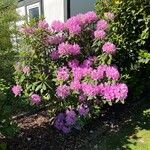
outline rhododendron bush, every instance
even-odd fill
[[[38,105],[46,101],[51,104],[52,108],[50,109],[55,117],[54,122],[55,127],[65,133],[69,132],[74,128],[80,129],[87,120],[99,114],[101,107],[106,103],[111,105],[118,102],[122,102],[123,103],[127,96],[128,92],[128,88],[126,84],[121,81],[121,75],[118,67],[111,63],[113,55],[117,55],[117,48],[114,43],[107,39],[107,35],[109,34],[109,23],[113,22],[113,17],[106,17],[106,19],[99,19],[95,13],[96,12],[88,12],[84,14],[79,14],[69,19],[64,23],[59,21],[55,21],[50,25],[47,24],[45,20],[40,20],[38,24],[34,26],[26,25],[21,29],[23,43],[20,49],[20,56],[18,61],[15,65],[16,70],[15,75],[16,84],[12,88],[12,92],[17,96],[25,96],[31,104]]]

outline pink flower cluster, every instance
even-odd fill
[[[12,91],[15,95],[16,96],[20,96],[22,91],[23,91],[22,87],[19,85],[14,85],[11,90],[12,90]],[[32,94],[30,98],[31,98],[31,102],[34,104],[39,104],[41,101],[41,97],[37,94]]]
[[[70,95],[70,87],[66,85],[61,85],[57,87],[56,91],[56,95],[61,98],[64,99]]]
[[[101,65],[96,68],[98,69],[93,69],[90,67],[79,67],[81,66],[73,68],[72,67],[72,71],[74,79],[75,80],[79,80],[86,76],[90,76],[93,80],[99,80],[105,77],[106,77],[113,80],[118,80],[120,76],[119,72],[116,67],[113,66]]]
[[[91,23],[97,20],[98,18],[95,12],[91,11],[89,12],[88,12],[84,14],[80,14],[76,16],[74,16],[67,20],[65,24],[66,28],[68,29],[70,33],[75,34],[79,34],[81,31],[83,26],[87,24]]]
[[[108,101],[121,100],[122,100],[122,101],[126,99],[128,92],[128,88],[126,84],[120,83],[118,84],[114,84],[110,85],[108,84],[104,85],[102,91],[101,89],[101,93],[105,100],[106,99]]]
[[[41,97],[37,94],[32,94],[31,97],[31,102],[34,104],[39,104],[41,101]]]
[[[76,127],[77,123],[77,119],[78,115],[83,117],[87,116],[88,112],[89,114],[89,109],[87,105],[86,104],[82,104],[78,106],[76,110],[72,109],[68,109],[64,112],[63,113],[59,113],[55,118],[55,120],[54,124],[56,128],[64,133],[68,133],[72,130],[71,129]]]
[[[110,12],[105,12],[107,13],[104,13],[105,18],[111,20],[113,20],[115,17],[114,13]]]
[[[57,74],[56,77],[57,75],[57,80],[61,80],[66,81],[69,77],[69,69],[68,71],[67,66],[66,68],[65,66],[60,68],[57,70]]]
[[[91,23],[97,20],[98,18],[95,12],[91,11],[89,12],[88,12],[84,14],[80,14],[76,16],[74,16],[69,19],[64,23],[60,21],[56,21],[52,22],[51,27],[54,31],[58,32],[60,31],[67,30],[72,34],[79,34],[81,32],[82,28],[85,24]]]
[[[65,24],[63,22],[59,21],[53,21],[51,25],[51,28],[55,31],[57,32],[65,30]]]
[[[50,44],[56,44],[54,45],[59,44],[64,41],[64,36],[62,35],[55,35],[51,36],[48,36],[47,38],[47,42]]]
[[[89,112],[89,107],[87,105],[83,104],[82,104],[78,106],[78,111],[81,116],[86,116]]]
[[[81,91],[87,96],[97,96],[101,90],[101,85],[93,84],[88,83],[84,81],[85,76],[86,77],[90,77],[93,80],[99,82],[104,78],[117,81],[120,77],[120,74],[116,67],[112,66],[102,65],[98,66],[96,70],[91,67],[92,63],[91,62],[93,61],[88,61],[88,59],[85,61],[79,65],[79,64],[77,60],[74,60],[68,63],[72,68],[70,72],[66,67],[59,68],[57,72],[57,80],[61,80],[65,81],[68,80],[68,79],[71,74],[72,80],[68,86],[66,85],[61,85],[58,87],[57,88],[56,92],[57,96],[63,99],[67,97],[71,94],[71,91],[77,91],[79,94]]]
[[[80,83],[77,81],[79,85],[78,84],[75,88],[71,88],[71,89],[76,90],[80,90],[80,93],[84,92],[82,93],[87,97],[92,97],[99,96],[103,97],[106,101],[125,100],[127,96],[128,92],[128,88],[125,84],[121,83],[115,84],[105,84],[107,83],[101,84],[103,83],[96,85],[98,84],[94,84],[86,83],[87,82]],[[64,99],[65,98],[70,95],[70,90],[68,86],[62,85],[64,86],[60,86],[57,88],[57,95],[62,98]],[[59,92],[58,89],[59,88],[62,88],[61,89],[61,90],[59,89]]]
[[[12,90],[12,91],[15,95],[16,96],[21,95],[21,93],[23,90],[21,86],[19,85],[14,85],[11,90]]]
[[[50,56],[52,60],[57,60],[58,59],[60,55],[59,56],[58,50],[53,50],[50,54]]]
[[[116,52],[116,47],[113,43],[109,42],[106,42],[102,47],[102,51],[107,54],[112,54]]]
[[[103,30],[96,30],[94,33],[94,37],[98,39],[104,39],[106,35],[106,32]]]
[[[24,74],[29,74],[30,70],[30,67],[28,66],[24,66],[22,70]]]
[[[119,80],[120,76],[120,74],[116,67],[112,66],[107,66],[105,71],[107,79],[108,78],[114,80]]]
[[[21,32],[27,35],[32,35],[35,31],[35,29],[29,26],[26,26],[21,28]]]
[[[67,109],[65,113],[60,113],[56,116],[55,121],[55,127],[59,130],[63,131],[65,133],[69,133],[71,130],[71,126],[73,126],[76,122],[76,115],[75,111],[71,109]]]
[[[40,20],[38,24],[38,28],[43,29],[48,29],[49,28],[49,24],[45,21],[47,20]]]
[[[61,55],[76,55],[80,53],[80,46],[77,44],[72,44],[74,45],[67,43],[61,43],[60,45],[59,43],[58,49],[58,53]]]
[[[97,28],[95,29],[100,30],[106,30],[108,27],[108,22],[107,21],[102,19],[103,20],[99,20],[97,23]]]

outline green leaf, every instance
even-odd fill
[[[42,84],[41,84],[37,86],[35,90],[37,92],[38,91],[42,88]]]
[[[6,150],[7,148],[7,147],[6,143],[1,143],[0,146],[0,150]]]

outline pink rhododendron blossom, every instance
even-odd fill
[[[86,83],[82,83],[82,90],[85,95],[90,96],[96,96],[98,93],[99,92],[97,86],[95,85],[90,84]]]
[[[87,59],[85,60],[84,60],[82,64],[79,66],[82,68],[87,68],[91,67],[93,63],[93,59]]]
[[[68,19],[65,24],[66,28],[68,29],[70,33],[75,34],[79,34],[81,31],[82,30],[82,26],[86,24],[87,23],[91,23],[97,20],[98,18],[95,12],[91,11],[89,12],[88,12],[85,14],[79,14],[76,16],[74,16]]]
[[[106,77],[110,78],[108,79],[118,80],[120,76],[119,72],[116,67],[110,66],[108,66],[106,70]]]
[[[123,100],[127,97],[128,93],[128,89],[127,85],[123,84],[124,83],[120,83],[118,84],[114,84],[112,85],[106,84],[103,89],[102,94],[104,98],[108,101],[113,101],[118,99],[119,100]]]
[[[104,39],[106,35],[106,32],[102,30],[96,30],[94,33],[94,37],[98,39]]]
[[[115,17],[114,13],[109,12],[105,12],[107,13],[104,13],[105,18],[111,20],[113,20]]]
[[[66,81],[69,77],[69,72],[68,68],[64,66],[65,67],[60,67],[57,71],[57,80],[62,80]]]
[[[64,113],[60,113],[56,116],[55,120],[54,125],[58,130],[62,130],[65,125],[64,122],[65,118],[65,114]]]
[[[101,65],[97,67],[97,69],[92,70],[90,76],[91,74],[91,78],[94,80],[98,80],[104,78],[107,67],[107,65]]]
[[[63,133],[67,134],[70,133],[71,129],[71,128],[67,126],[63,126],[62,129]]]
[[[115,89],[115,93],[116,99],[121,100],[125,100],[127,98],[128,94],[128,89],[127,85],[123,83],[119,83],[117,86],[116,91]]]
[[[97,71],[99,75],[99,79],[101,79],[105,76],[105,72],[107,68],[107,65],[100,65],[97,67]]]
[[[29,66],[24,66],[22,70],[24,74],[29,74],[30,70],[31,70]]]
[[[102,84],[97,85],[98,94],[101,96],[103,96],[103,95],[105,88],[105,84],[101,83]]]
[[[72,47],[72,45],[67,43],[61,43],[60,45],[59,43],[58,49],[58,53],[61,55],[68,55],[70,50]]]
[[[86,96],[82,93],[80,93],[79,98],[79,102],[82,102],[86,100]]]
[[[100,30],[106,30],[108,27],[108,22],[105,20],[99,20],[97,23],[97,28],[95,29]]]
[[[55,50],[51,52],[50,56],[52,59],[53,60],[57,60],[59,57],[60,56],[57,50]]]
[[[41,101],[41,97],[37,94],[32,94],[31,97],[31,102],[34,104],[39,104]]]
[[[51,27],[54,31],[58,32],[64,30],[65,30],[65,24],[63,22],[59,21],[53,21],[51,25]]]
[[[99,72],[95,69],[93,70],[92,70],[90,75],[93,80],[98,80],[100,77]]]
[[[21,86],[19,85],[14,85],[11,90],[12,90],[12,91],[15,95],[16,96],[20,95],[23,90]]]
[[[108,101],[114,101],[116,97],[115,96],[114,90],[115,91],[116,90],[116,86],[115,85],[111,85],[107,84],[109,85],[105,85],[103,90],[103,94],[102,92],[104,98]]]
[[[93,69],[90,67],[88,68],[82,68],[82,73],[83,77],[88,76],[90,76]]]
[[[57,96],[63,99],[64,99],[70,95],[70,88],[66,85],[61,85],[57,87],[56,92]]]
[[[35,31],[35,29],[31,27],[27,26],[22,28],[21,27],[21,32],[28,35],[33,34]]]
[[[68,26],[69,32],[73,34],[79,34],[81,31],[81,27],[79,25],[75,25],[71,26],[72,25]]]
[[[78,106],[78,111],[81,116],[85,116],[89,113],[89,109],[87,105],[84,105],[82,104]]]
[[[76,114],[74,110],[71,110],[67,109],[66,112],[66,124],[69,125],[74,125],[76,121]]]
[[[66,55],[71,54],[69,55],[73,54],[71,55],[76,55],[80,53],[80,46],[77,44],[72,44],[74,45],[66,43],[61,43],[60,45],[59,43],[58,49],[58,53],[61,55]]]
[[[70,50],[70,54],[75,55],[79,54],[80,52],[80,46],[77,44],[73,44],[72,48]]]
[[[48,29],[49,26],[47,22],[45,21],[47,20],[40,20],[38,24],[38,28],[43,29]]]
[[[72,68],[72,72],[73,74],[74,80],[81,80],[82,76],[83,78],[83,73],[81,68],[79,67],[74,67],[76,68]]]
[[[70,84],[70,88],[71,90],[75,90],[78,91],[81,87],[81,83],[77,80],[75,80],[71,82]]]
[[[81,32],[80,21],[75,15],[74,17],[72,17],[66,21],[65,25],[67,29],[68,29],[70,33],[75,34],[79,34]]]
[[[85,17],[87,21],[87,23],[90,23],[95,21],[99,18],[98,17],[94,11],[90,11],[86,13],[85,16]]]
[[[56,35],[52,36],[48,36],[47,38],[47,42],[50,44],[59,44],[63,42],[64,40],[64,36],[62,35]]]
[[[102,50],[103,52],[108,54],[112,54],[116,52],[116,46],[114,44],[110,42],[107,42],[103,45]]]
[[[76,59],[74,59],[68,62],[68,66],[71,68],[75,68],[79,66],[79,61]]]

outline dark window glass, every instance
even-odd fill
[[[29,9],[29,14],[30,18],[32,18],[33,20],[33,18],[37,20],[39,19],[39,7],[37,7]]]

